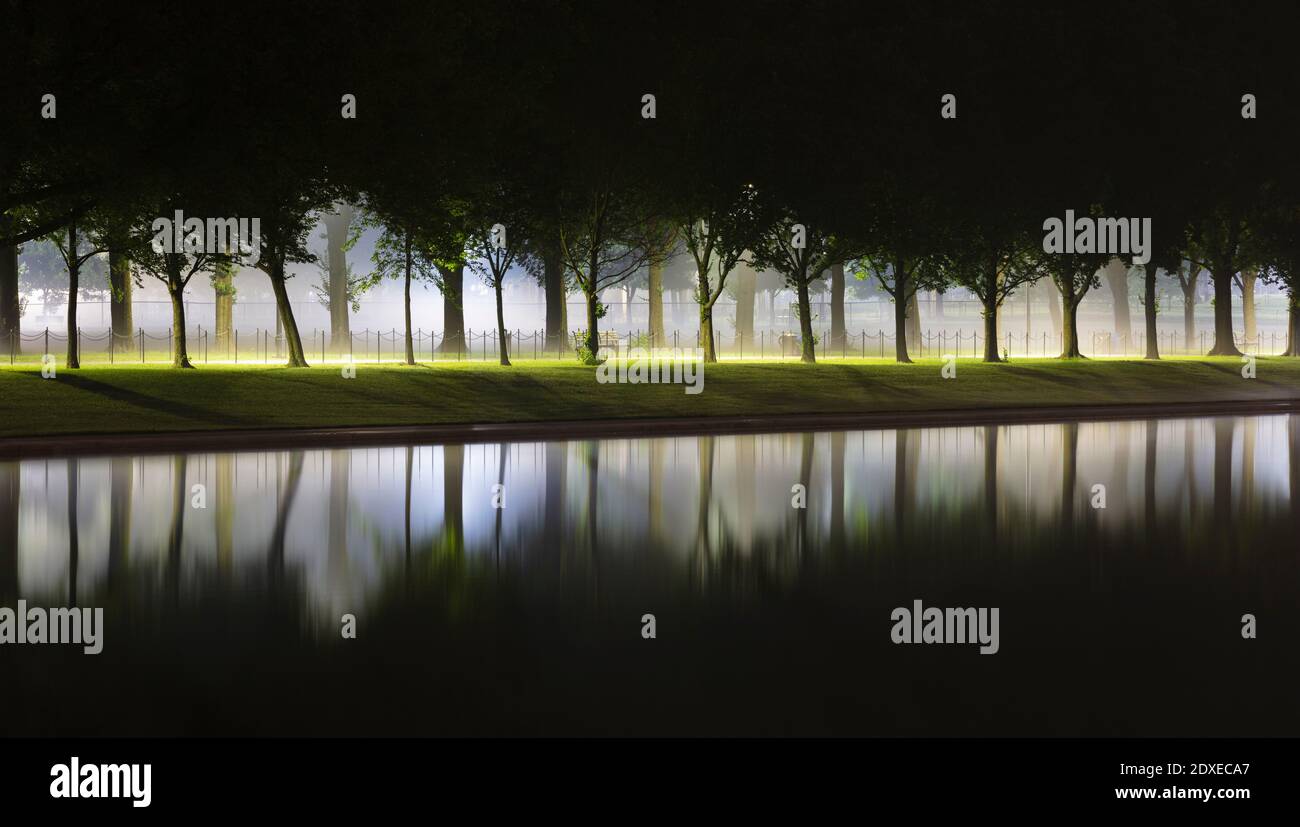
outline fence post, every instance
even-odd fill
[[[43,355],[48,355],[49,353],[48,343],[49,331],[47,326],[44,332],[44,351]]]
[[[145,361],[145,339],[142,326],[139,329],[140,354],[140,358],[142,365]]]

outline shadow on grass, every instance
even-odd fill
[[[152,396],[94,380],[68,371],[61,371],[57,378],[60,383],[84,392],[147,409],[174,415],[186,419],[220,425],[235,426],[254,426],[258,424],[255,420],[235,415],[218,413],[175,401]],[[33,378],[40,379],[40,373],[30,373]]]

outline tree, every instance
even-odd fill
[[[1287,328],[1288,332],[1286,350],[1281,355],[1291,357],[1300,357],[1300,205],[1286,203],[1285,199],[1280,198],[1281,203],[1273,206],[1262,218],[1258,224],[1260,247],[1260,257],[1263,263],[1259,276],[1268,283],[1279,285],[1286,291],[1288,310]]]
[[[774,221],[758,239],[753,251],[753,261],[756,267],[776,270],[784,276],[787,286],[796,291],[801,338],[801,361],[811,364],[816,362],[816,339],[813,332],[810,296],[810,285],[821,278],[832,264],[845,262],[853,257],[846,243],[815,228],[799,224],[788,213],[784,218]]]
[[[600,350],[599,321],[608,309],[599,301],[602,291],[621,284],[655,256],[656,246],[646,235],[646,228],[653,226],[640,191],[614,171],[609,169],[595,172],[585,183],[579,182],[561,196],[558,213],[560,250],[566,268],[583,294],[586,304],[586,330],[578,358],[586,364],[598,364]]]
[[[1191,261],[1209,272],[1214,289],[1215,340],[1208,356],[1238,356],[1242,354],[1235,344],[1232,314],[1232,289],[1236,273],[1251,261],[1251,238],[1244,211],[1232,202],[1220,206],[1209,215],[1194,223],[1187,255]]]
[[[370,226],[382,226],[383,230],[376,242],[372,258],[374,269],[362,282],[362,289],[366,289],[384,279],[402,279],[403,285],[405,362],[408,366],[416,364],[414,346],[411,307],[411,289],[413,281],[431,282],[441,285],[441,277],[429,240],[410,222],[384,224],[377,214],[368,212],[363,220]]]
[[[934,265],[940,241],[936,224],[936,209],[929,194],[921,190],[919,181],[900,181],[896,174],[884,175],[869,193],[862,264],[893,300],[895,313],[896,360],[901,363],[911,363],[908,348],[908,320],[919,326],[916,299],[919,290],[942,287],[944,277],[942,269]]]
[[[1063,346],[1060,359],[1072,359],[1083,358],[1080,347],[1077,324],[1078,307],[1089,290],[1100,287],[1100,270],[1111,258],[1110,254],[1082,253],[1043,253],[1043,265],[1062,296],[1062,332]]]
[[[287,345],[288,367],[307,367],[308,363],[288,293],[287,282],[292,276],[288,269],[290,264],[316,262],[316,257],[308,250],[306,239],[316,220],[317,212],[332,202],[331,194],[320,180],[303,179],[291,180],[286,176],[277,181],[268,181],[264,188],[260,188],[255,199],[261,205],[252,208],[252,214],[261,216],[260,250],[256,266],[268,276],[277,305],[277,314]]]
[[[999,311],[1006,298],[1022,286],[1032,285],[1046,274],[1041,256],[1035,252],[1036,240],[1023,229],[1024,225],[1005,220],[1007,213],[985,213],[969,216],[953,224],[935,265],[950,281],[970,290],[981,302],[985,341],[983,362],[995,363],[1003,361],[998,349],[999,336],[998,323]]]
[[[493,291],[495,299],[500,365],[510,366],[508,350],[509,334],[504,321],[503,284],[507,273],[526,249],[526,240],[532,233],[533,222],[520,195],[506,186],[494,185],[481,192],[474,207],[480,217],[479,225],[469,236],[473,255],[468,264]],[[495,219],[495,223],[487,224],[490,219]]]
[[[675,227],[696,267],[696,284],[695,299],[699,307],[700,338],[706,363],[717,363],[713,321],[714,306],[726,287],[726,280],[765,228],[763,210],[756,192],[752,186],[742,186],[733,190],[721,188],[704,193],[695,203],[685,208]],[[671,247],[669,235],[663,243],[657,245],[660,251]]]
[[[1184,311],[1184,330],[1185,350],[1190,350],[1196,335],[1195,312],[1200,276],[1203,269],[1199,264],[1189,260],[1183,260],[1179,265],[1175,274],[1183,295]]]
[[[194,367],[188,358],[187,331],[184,298],[184,291],[196,273],[212,271],[218,264],[229,261],[229,256],[223,252],[208,252],[202,238],[182,234],[182,228],[176,227],[172,253],[158,246],[139,248],[136,257],[139,268],[162,283],[167,291],[172,309],[172,367],[189,369]]]
[[[76,219],[71,219],[64,230],[51,235],[51,240],[55,241],[59,253],[65,264],[68,274],[67,343],[66,356],[66,366],[71,369],[79,368],[79,331],[77,320],[78,294],[81,288],[80,281],[81,268],[91,258],[107,251],[107,247],[97,245],[92,231],[90,239],[79,235],[78,223]]]

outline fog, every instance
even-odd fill
[[[723,355],[775,355],[777,335],[797,332],[796,297],[775,272],[757,272],[752,340],[737,340],[735,289],[741,264],[715,310],[715,332]],[[52,334],[66,331],[67,271],[49,240],[22,244],[20,261],[23,334],[31,336],[48,328]],[[964,288],[952,287],[941,295],[928,290],[918,294],[922,355],[980,356],[974,337],[983,332],[980,302]],[[1060,300],[1048,279],[1013,293],[1003,305],[998,327],[1010,354],[1054,356],[1059,350],[1060,321],[1047,302]],[[881,341],[895,335],[892,301],[869,277],[857,277],[846,267],[845,308],[846,339],[829,356],[892,356],[892,346]],[[289,290],[297,323],[305,340],[331,328],[328,306],[322,299],[328,280],[325,224],[319,222],[308,238],[315,262],[290,264]],[[671,342],[694,347],[698,330],[698,309],[693,296],[695,265],[681,250],[663,266],[665,332]],[[384,279],[358,296],[358,309],[349,311],[351,329],[360,349],[364,338],[380,330],[387,338],[404,330],[402,281]],[[233,327],[244,338],[276,330],[276,306],[268,276],[256,268],[242,267],[236,272]],[[1112,289],[1103,277],[1101,286],[1090,291],[1080,307],[1079,328],[1083,350],[1093,356],[1122,355],[1124,348]],[[504,284],[505,325],[524,334],[524,351],[530,349],[528,334],[545,328],[545,295],[536,278],[521,267],[513,267]],[[625,282],[602,293],[602,302],[609,308],[601,329],[627,335],[648,329],[648,279],[644,267]],[[111,329],[106,255],[99,255],[82,267],[78,322],[86,336],[101,335]],[[1286,341],[1286,298],[1278,289],[1261,282],[1255,288],[1258,339],[1246,342],[1246,352],[1271,352]],[[132,301],[134,327],[154,336],[165,336],[172,321],[170,302],[161,282],[137,271]],[[464,276],[465,327],[475,336],[496,331],[495,306],[491,289],[467,266]],[[1163,350],[1183,352],[1183,298],[1177,286],[1162,270],[1158,324]],[[435,283],[412,283],[412,330],[440,337],[444,324],[444,300]],[[186,291],[186,318],[192,334],[215,327],[215,294],[207,272],[194,275]],[[1141,268],[1132,268],[1128,274],[1129,353],[1139,355],[1142,330]],[[345,257],[354,277],[373,271],[372,256],[382,228],[364,228]],[[1197,335],[1213,341],[1212,287],[1202,272],[1196,308]],[[813,284],[814,329],[820,338],[831,325],[829,276]],[[583,329],[586,309],[580,292],[572,287],[567,302],[570,333]],[[1245,305],[1239,287],[1234,293],[1234,313],[1241,330]],[[1206,342],[1196,341],[1190,350],[1203,353]]]

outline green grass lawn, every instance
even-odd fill
[[[98,366],[69,371],[60,367],[54,379],[43,379],[37,366],[0,367],[0,437],[86,433],[141,433],[190,430],[508,422],[651,417],[699,417],[736,415],[892,412],[990,407],[1029,407],[1300,398],[1300,359],[1259,358],[1256,379],[1243,379],[1239,359],[1172,359],[1160,362],[1023,360],[999,366],[961,360],[955,379],[941,379],[939,360],[924,360],[908,367],[885,360],[843,360],[812,366],[791,362],[730,362],[706,367],[703,393],[688,396],[681,385],[597,384],[594,368],[552,361],[521,361],[509,369],[486,363],[440,363],[414,366],[358,364],[356,379],[344,379],[338,366],[291,369],[258,365],[215,365],[182,372],[161,366]]]

